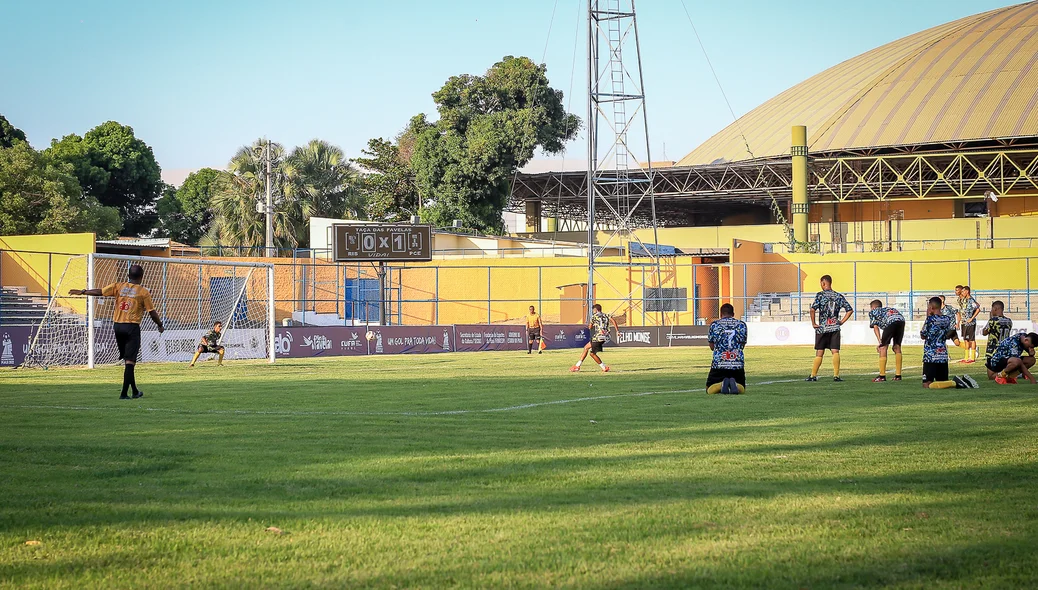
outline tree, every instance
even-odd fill
[[[116,237],[121,227],[118,210],[103,206],[93,197],[83,194],[71,166],[67,163],[53,160],[45,154],[35,151],[24,141],[18,141],[8,148],[0,148],[0,234],[25,234],[93,232],[102,238]]]
[[[507,56],[482,76],[461,75],[450,78],[442,88],[433,94],[439,116],[435,123],[430,123],[422,114],[412,119],[405,134],[414,137],[414,150],[409,160],[417,182],[417,190],[430,204],[421,210],[422,219],[439,226],[446,226],[457,218],[467,227],[485,231],[499,232],[503,230],[502,212],[510,195],[512,181],[517,170],[530,161],[538,147],[548,153],[560,153],[566,141],[575,137],[580,125],[579,117],[564,112],[562,92],[549,87],[545,65],[536,65],[528,58]]]
[[[204,168],[190,174],[178,189],[166,184],[161,196],[156,205],[160,234],[182,243],[195,244],[208,232],[213,220],[212,203],[214,196],[220,188],[224,173],[210,168]]]
[[[324,217],[362,219],[366,217],[366,195],[359,190],[356,170],[352,167],[341,149],[324,141],[315,139],[293,150],[284,161],[285,193],[280,203],[295,236],[295,242],[298,247],[307,247],[309,243],[308,223],[311,217]]]
[[[267,140],[259,139],[251,145],[240,148],[228,165],[228,173],[222,179],[212,199],[213,222],[206,238],[202,243],[250,248],[256,251],[266,245],[265,215],[257,210],[257,205],[265,202],[266,178],[267,178],[265,152],[268,147]],[[274,244],[276,248],[294,248],[297,244],[290,218],[283,209],[285,178],[283,167],[283,147],[275,142],[269,145],[271,160],[271,189],[273,208]]]
[[[162,191],[161,170],[150,147],[135,136],[132,128],[113,121],[109,121],[92,129],[82,137],[74,134],[66,136],[59,141],[54,141],[48,151],[50,156],[70,163],[83,190],[104,205],[117,207],[123,219],[125,232],[134,235],[145,235],[155,227],[156,217],[153,208]]]
[[[410,149],[413,145],[412,137],[402,134],[393,142],[380,138],[369,140],[367,149],[362,151],[367,157],[354,159],[357,164],[368,171],[363,183],[368,196],[367,215],[370,219],[389,222],[406,220],[412,215],[418,214],[420,206],[415,175],[410,163]],[[405,149],[401,149],[400,143],[404,141]]]
[[[12,147],[15,141],[27,142],[24,132],[10,124],[8,120],[2,115],[0,115],[0,148],[8,148]]]

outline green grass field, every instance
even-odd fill
[[[864,347],[844,351],[844,384],[832,384],[827,361],[819,384],[803,383],[812,351],[793,347],[749,350],[747,396],[708,396],[701,392],[709,359],[706,349],[606,350],[614,373],[567,373],[576,351],[318,359],[261,364],[141,365],[137,372],[145,399],[117,400],[121,369],[0,371],[0,587],[344,587],[819,588],[876,586],[904,588],[1038,588],[1038,386],[1001,387],[983,382],[981,390],[927,391],[918,386],[920,350],[906,350],[906,382],[872,385],[876,351]]]

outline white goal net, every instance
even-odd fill
[[[221,342],[227,359],[274,359],[273,338],[273,264],[93,254],[70,258],[59,280],[45,314],[33,338],[24,363],[26,367],[70,366],[83,365],[89,366],[113,364],[119,361],[112,322],[115,299],[106,297],[70,296],[68,290],[104,287],[114,282],[126,282],[129,265],[138,264],[144,268],[143,286],[150,291],[155,308],[166,329],[161,335],[146,313],[141,323],[142,342],[139,360],[147,362],[190,362],[200,338],[218,321],[223,323]]]

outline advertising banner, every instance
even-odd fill
[[[0,367],[7,368],[21,365],[30,346],[34,328],[30,326],[5,326],[0,328]]]
[[[372,333],[372,338],[368,343],[368,354],[390,354],[433,353],[452,352],[454,348],[454,326],[374,326],[369,329]]]
[[[526,325],[455,325],[455,332],[456,352],[486,351],[526,350],[528,338]]]
[[[588,328],[583,325],[546,325],[542,330],[542,337],[546,341],[548,350],[555,349],[582,348],[587,344],[590,334]]]
[[[654,326],[649,327],[621,327],[616,333],[615,341],[612,344],[624,347],[654,347],[660,345],[659,338],[659,329]]]
[[[190,362],[202,336],[207,330],[188,330],[178,329],[176,330],[167,330],[161,334],[153,330],[142,330],[141,361],[146,362]],[[266,331],[261,329],[228,330],[222,341],[227,359],[266,359]],[[102,335],[107,340],[114,346],[114,337]]]
[[[709,331],[709,326],[667,326],[659,328],[659,346],[708,346],[707,340]]]
[[[344,356],[367,355],[368,347],[364,329],[355,327],[293,327],[289,328],[279,328],[275,333],[275,351],[278,358],[301,358],[323,356]]]

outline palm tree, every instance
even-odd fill
[[[365,219],[366,196],[360,185],[357,172],[346,158],[342,149],[322,140],[315,139],[302,146],[295,148],[284,161],[285,186],[284,210],[289,219],[287,223],[293,227],[300,244],[306,244],[309,218],[321,217]]]
[[[251,145],[241,147],[228,164],[228,173],[223,179],[212,201],[214,220],[207,242],[215,242],[221,245],[255,249],[266,246],[265,215],[257,210],[257,205],[265,202],[267,173],[266,168],[266,151],[269,145],[271,161],[271,184],[274,213],[273,217],[275,246],[281,248],[296,246],[295,233],[289,222],[290,217],[284,210],[284,192],[283,149],[281,145],[260,139]]]

